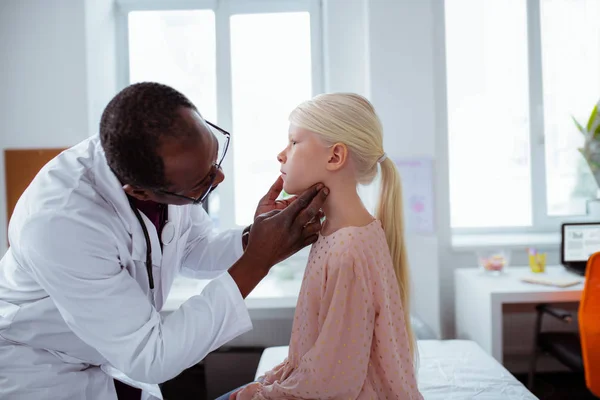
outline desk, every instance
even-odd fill
[[[485,274],[478,268],[465,268],[455,270],[455,307],[456,329],[457,338],[473,340],[498,361],[503,364],[502,312],[504,304],[579,302],[583,288],[583,277],[569,272],[562,266],[547,266],[545,275],[561,277],[567,276],[580,278],[582,283],[566,288],[559,288],[521,282],[520,277],[532,274],[528,267],[509,267],[503,275],[493,276]],[[529,335],[534,332],[525,332]]]

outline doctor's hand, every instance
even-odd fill
[[[306,246],[315,242],[321,229],[320,212],[328,193],[328,189],[321,184],[316,184],[300,195],[283,210],[277,209],[257,216],[251,228],[246,251],[251,256],[259,257],[268,268],[284,260]]]
[[[283,189],[283,180],[280,175],[277,180],[271,187],[266,195],[260,200],[255,213],[254,219],[255,219],[262,214],[268,213],[275,210],[283,210],[289,206],[293,202],[297,199],[297,196],[290,197],[286,199],[278,200],[279,195]],[[321,219],[324,215],[321,209],[315,219]]]
[[[266,195],[260,200],[256,210],[254,218],[256,219],[259,215],[267,213],[274,210],[282,210],[286,208],[297,198],[293,197],[287,199],[277,200],[280,194],[283,189],[283,180],[280,175],[277,180],[271,187]]]
[[[228,271],[238,286],[243,297],[246,297],[249,293],[268,272],[271,267],[292,255],[306,246],[316,242],[321,229],[320,212],[330,190],[322,184],[317,184],[305,191],[283,209],[274,209],[269,212],[258,215],[251,227],[247,244],[244,254]]]

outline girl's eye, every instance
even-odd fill
[[[291,143],[293,146],[297,144],[297,142],[295,141],[291,141]]]

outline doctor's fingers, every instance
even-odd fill
[[[298,196],[297,195],[296,199],[283,210],[286,216],[290,218],[290,221],[296,224],[297,217],[301,215],[308,209],[319,210],[328,193],[328,189],[323,186],[323,184],[319,183],[311,187]],[[300,228],[304,226],[312,218],[307,218],[300,226]],[[316,200],[317,204],[314,204]]]
[[[312,244],[318,240],[318,235],[322,228],[322,224],[318,218],[317,221],[310,223],[303,228],[302,234],[302,238],[303,246],[306,246]]]
[[[318,235],[322,228],[322,225],[320,219],[316,218],[314,221],[306,225],[303,229],[302,234],[303,238],[306,238],[313,235]]]
[[[270,188],[260,201],[259,203],[268,202],[268,201],[275,202],[278,197],[283,189],[283,179],[280,175],[275,182]]]
[[[256,217],[255,222],[256,224],[256,220],[260,220],[260,221],[272,218],[273,217],[274,217],[280,213],[281,213],[281,210],[278,210],[276,209],[260,215]]]
[[[321,210],[329,192],[329,188],[324,188],[317,193],[317,194],[303,210],[299,213],[294,222],[294,224],[303,227],[314,221],[319,221],[323,214],[322,214]],[[295,203],[299,202],[300,200],[299,198],[287,208],[293,207]]]

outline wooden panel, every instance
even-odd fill
[[[15,205],[22,194],[42,167],[49,161],[65,149],[7,149],[4,151],[5,169],[5,182],[7,205],[7,221],[10,221]]]

